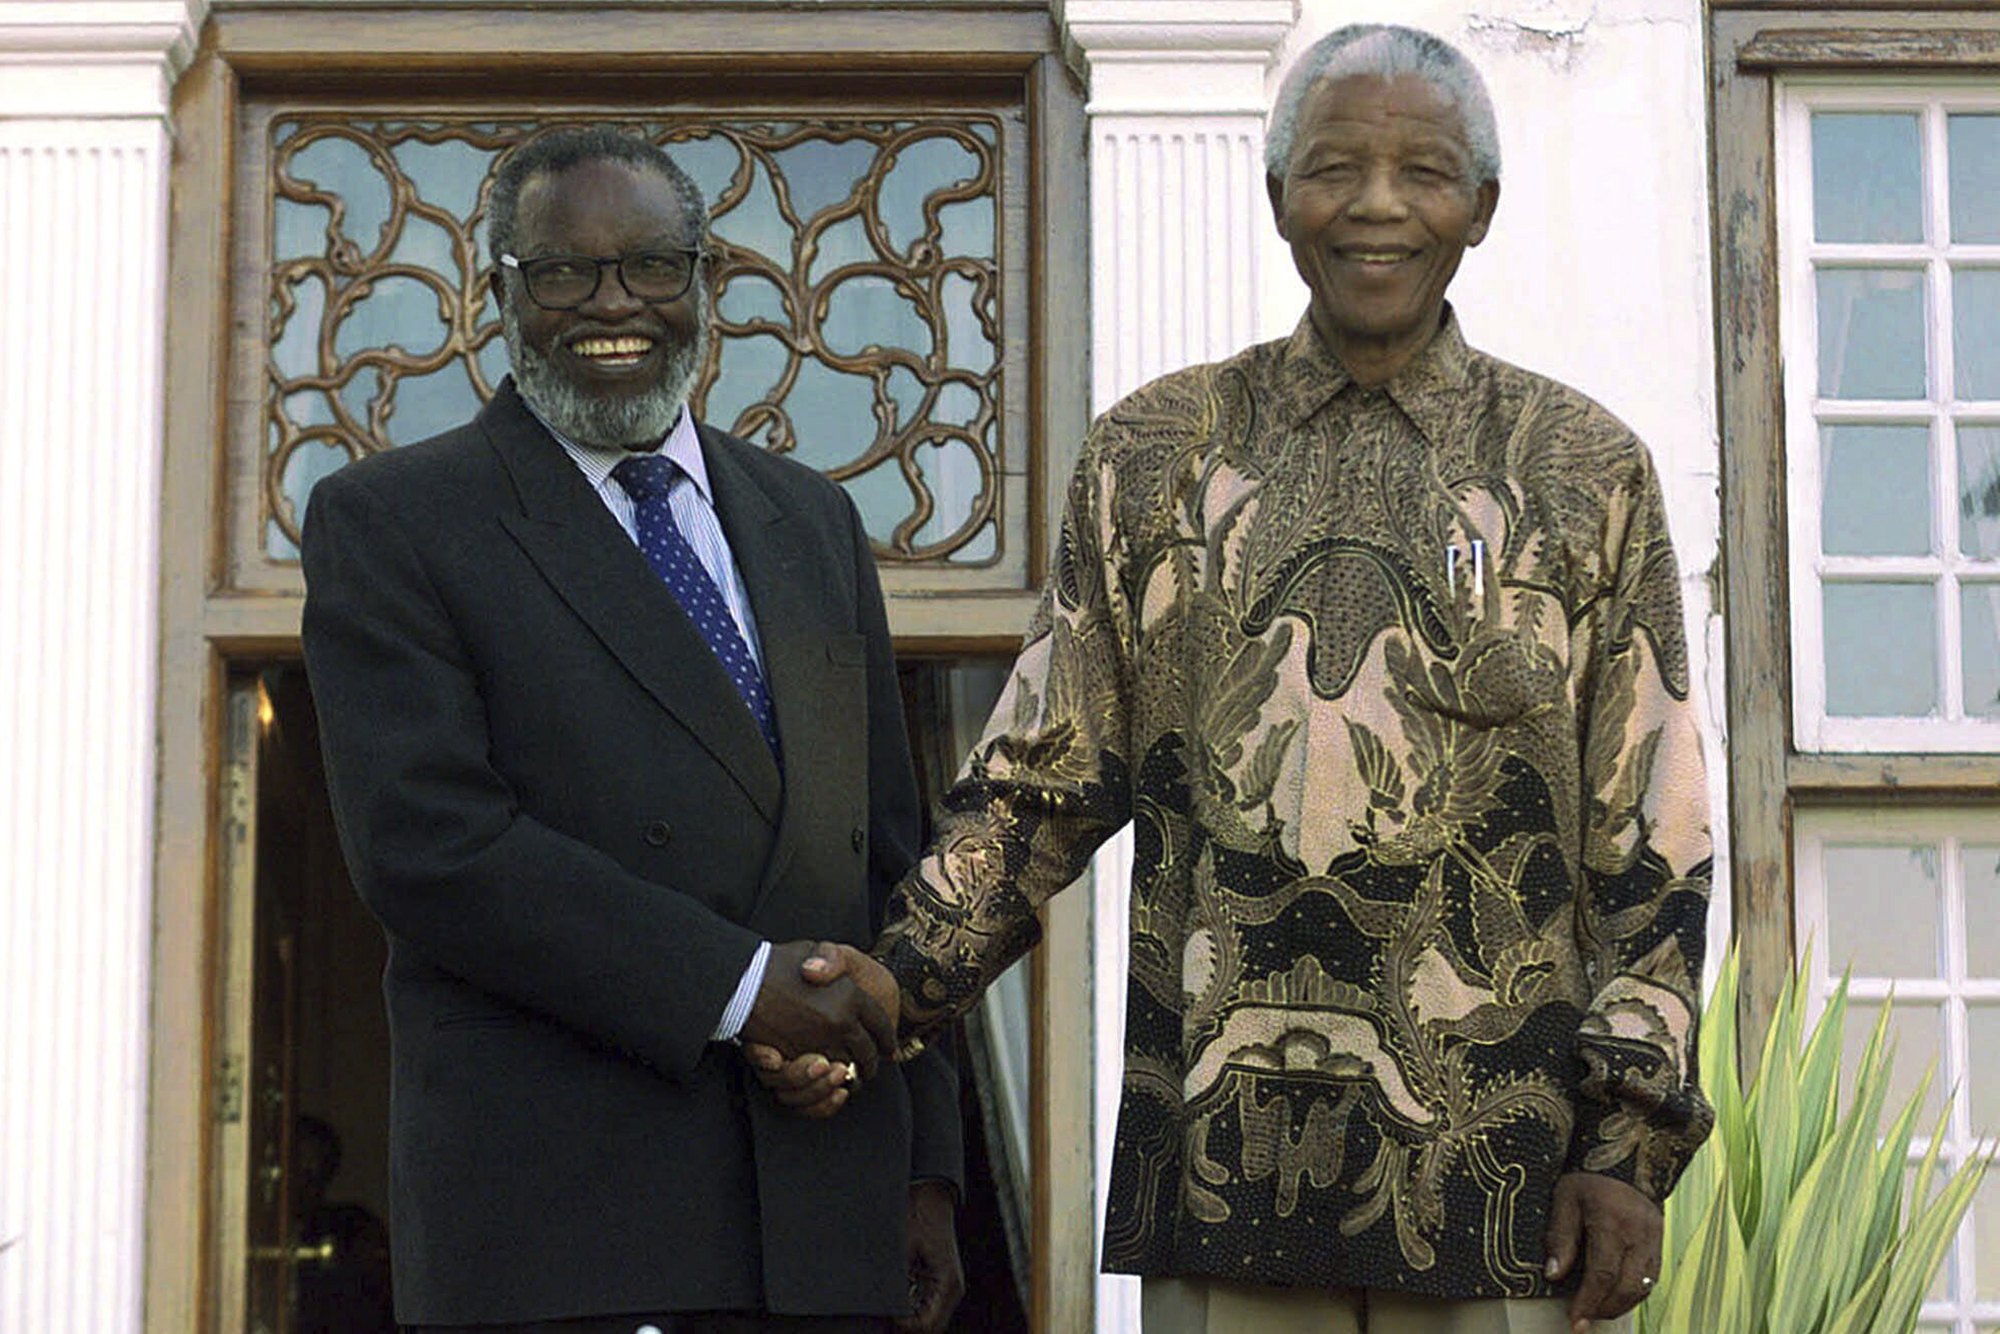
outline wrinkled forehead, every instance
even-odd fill
[[[1297,143],[1329,140],[1446,148],[1469,159],[1472,154],[1464,113],[1449,90],[1419,73],[1389,74],[1333,72],[1313,83],[1299,107]]]
[[[600,158],[529,176],[520,189],[516,228],[523,251],[551,250],[611,254],[640,245],[661,244],[692,246],[699,242],[699,230],[691,225],[675,186],[664,173],[639,164]]]

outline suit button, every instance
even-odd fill
[[[656,820],[648,824],[644,832],[645,842],[654,847],[664,847],[671,841],[673,832],[670,823]]]
[[[851,829],[850,840],[853,850],[858,853],[862,851],[866,842],[864,832],[859,826]]]

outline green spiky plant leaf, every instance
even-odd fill
[[[1739,959],[1732,948],[1700,1023],[1700,1076],[1717,1113],[1715,1131],[1689,1166],[1666,1207],[1662,1271],[1653,1295],[1637,1311],[1638,1334],[1907,1334],[1991,1160],[1969,1161],[1934,1190],[1945,1123],[1941,1114],[1913,1184],[1908,1183],[1908,1154],[1932,1074],[1883,1122],[1895,1052],[1887,1033],[1891,1006],[1882,1007],[1857,1065],[1843,1081],[1842,1060],[1848,1004],[1844,977],[1808,1033],[1802,967],[1781,992],[1752,1085],[1745,1091],[1736,1069]]]

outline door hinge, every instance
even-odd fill
[[[243,1118],[244,1089],[243,1061],[237,1056],[224,1056],[218,1066],[215,1094],[216,1119],[223,1123],[239,1123]]]

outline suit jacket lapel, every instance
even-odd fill
[[[523,406],[509,379],[480,416],[481,425],[512,476],[523,508],[501,520],[554,588],[633,677],[707,749],[768,820],[778,819],[781,784],[777,767],[753,719],[716,656],[665,585],[552,438]],[[764,613],[758,608],[761,638]]]
[[[818,688],[826,646],[821,631],[825,610],[813,603],[824,582],[799,566],[805,546],[797,529],[801,522],[782,498],[772,494],[741,464],[719,433],[703,424],[700,433],[719,518],[741,574],[752,607],[787,769],[781,808],[788,813],[797,794],[811,782],[817,754],[814,738]],[[793,854],[792,821],[781,815],[775,846],[755,900],[761,904],[790,863]]]

